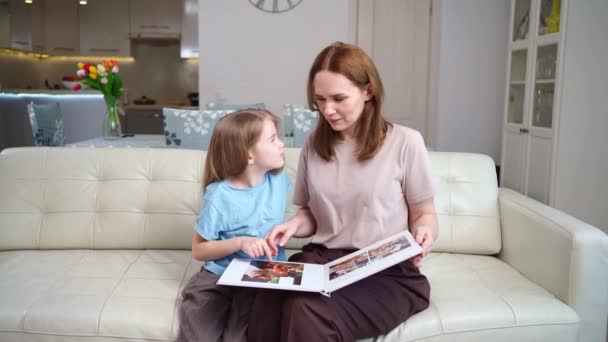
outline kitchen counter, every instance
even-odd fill
[[[175,108],[180,109],[197,110],[200,108],[196,106],[186,106],[182,105],[166,104],[161,103],[159,104],[147,105],[143,105],[131,104],[124,106],[125,111],[133,109],[140,109],[144,110],[147,109],[158,110],[162,110],[162,108]]]
[[[37,104],[58,103],[64,120],[64,130],[65,144],[93,138],[101,135],[102,126],[105,116],[106,108],[103,96],[99,91],[93,90],[80,91],[35,89],[30,90],[20,89],[2,89],[0,93],[0,150],[10,147],[29,146],[33,144],[32,132],[27,111],[27,104],[31,102]]]
[[[47,89],[2,89],[0,92],[0,96],[5,95],[53,95],[93,95],[102,96],[101,92],[97,90],[90,90],[92,89],[75,91],[68,89],[53,90]]]
[[[162,134],[158,135],[146,134],[139,134],[131,137],[126,137],[114,140],[105,140],[101,137],[99,137],[66,145],[66,147],[94,147],[117,148],[166,148],[165,136]]]

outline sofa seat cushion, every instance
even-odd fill
[[[0,251],[0,340],[58,340],[60,336],[71,336],[78,340],[102,340],[104,336],[119,339],[142,338],[160,340],[175,340],[178,331],[177,308],[181,300],[181,290],[192,274],[199,270],[201,264],[191,258],[191,252],[186,250],[73,250],[39,251]],[[26,338],[17,338],[20,334]]]
[[[426,257],[421,271],[428,277],[431,284],[431,304],[428,309],[416,315],[386,335],[377,339],[379,341],[508,341],[572,341],[577,339],[579,318],[575,311],[542,288],[529,281],[507,264],[495,257],[444,253],[433,253]]]
[[[181,290],[193,274],[199,271],[201,263],[191,259],[190,251],[154,250],[74,250],[40,251],[0,251],[0,272],[3,276],[0,285],[0,340],[51,341],[69,337],[75,340],[127,340],[134,339],[175,340],[178,326],[177,310],[181,302]],[[574,340],[577,333],[579,319],[574,311],[541,288],[530,282],[506,264],[494,257],[435,253],[426,258],[422,271],[429,277],[432,287],[431,306],[378,340],[383,341],[471,341],[491,338],[493,342],[504,341]]]

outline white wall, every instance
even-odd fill
[[[304,0],[295,8],[287,12],[276,14],[265,13],[257,9],[246,0],[199,0],[199,48],[200,52],[199,73],[199,89],[201,106],[222,96],[229,103],[241,104],[263,102],[275,114],[282,115],[284,103],[306,104],[306,86],[307,74],[315,56],[328,44],[335,41],[354,42],[354,26],[355,13],[352,9],[353,0]]]
[[[199,0],[199,44],[201,57],[199,67],[199,88],[201,105],[224,97],[228,103],[249,103],[264,102],[270,110],[280,115],[284,103],[305,103],[305,89],[307,73],[314,56],[326,45],[336,40],[355,42],[356,13],[352,8],[356,1],[342,0],[305,0],[294,10],[281,14],[267,14],[256,9],[248,1],[236,0]],[[435,80],[437,92],[430,107],[437,109],[430,120],[435,138],[428,142],[437,150],[475,152],[490,155],[499,164],[500,159],[506,61],[507,56],[509,1],[460,0],[456,1],[439,1],[434,14],[440,16],[439,66]]]
[[[555,173],[555,207],[608,232],[608,153],[605,148],[608,144],[608,68],[606,64],[608,56],[608,22],[606,18],[608,11],[608,1],[598,0],[578,2],[574,0],[577,6],[571,5],[569,9],[566,37],[567,48],[565,52],[561,112],[559,120],[556,168]]]
[[[435,128],[435,149],[441,151],[451,151],[472,152],[486,154],[492,157],[496,164],[500,163],[504,95],[505,89],[505,75],[508,41],[509,1],[498,0],[492,1],[480,0],[439,1],[439,8],[434,11],[439,11],[440,19],[439,66],[437,72],[437,81]]]

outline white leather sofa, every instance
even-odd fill
[[[187,150],[149,149],[19,148],[4,150],[0,155],[0,341],[173,341],[177,333],[180,290],[202,264],[192,259],[189,251],[194,221],[199,209],[204,152]],[[440,237],[421,270],[429,277],[432,287],[431,306],[377,341],[605,341],[608,304],[608,237],[598,229],[510,190],[498,188],[492,159],[481,155],[431,152],[434,175],[439,186],[436,202],[440,224]],[[289,175],[295,177],[299,149],[287,149],[286,156]],[[290,246],[295,249],[304,241],[292,241]]]

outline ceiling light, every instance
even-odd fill
[[[87,0],[79,0],[79,4],[82,5],[86,5],[87,4]]]
[[[27,4],[30,4],[34,1],[32,0],[25,0],[26,5]]]

